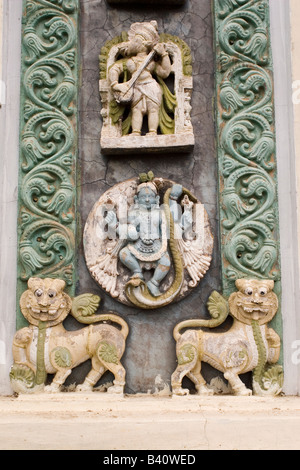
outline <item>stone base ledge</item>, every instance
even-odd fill
[[[193,134],[182,134],[178,135],[137,136],[130,135],[121,137],[108,137],[102,136],[100,142],[102,153],[110,155],[129,154],[154,153],[160,152],[169,153],[181,153],[190,151],[193,149],[195,141]]]
[[[145,6],[149,7],[149,5],[154,6],[158,6],[164,8],[167,6],[179,6],[183,5],[186,1],[187,0],[164,0],[163,5],[161,1],[162,0],[147,0],[146,4],[142,5]],[[127,5],[136,5],[141,6],[141,0],[107,0],[109,4],[114,5],[126,6]]]
[[[274,398],[225,396],[203,397],[199,396],[177,397],[168,397],[143,394],[119,396],[107,393],[93,392],[89,394],[67,393],[48,395],[24,395],[17,397],[0,397],[0,449],[5,450],[183,450],[298,450],[300,446],[300,397],[278,397]]]

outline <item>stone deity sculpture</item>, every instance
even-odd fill
[[[156,178],[150,173],[141,175],[139,179],[132,179],[119,184],[107,191],[95,204],[87,220],[84,232],[84,244],[87,266],[92,276],[110,295],[123,303],[143,308],[157,308],[184,297],[200,282],[210,265],[213,242],[206,212],[203,205],[182,185],[162,178]]]
[[[168,149],[175,151],[185,151],[191,149],[194,144],[194,139],[190,113],[191,109],[192,80],[191,53],[187,44],[178,37],[165,34],[158,34],[158,23],[154,20],[147,22],[133,23],[127,33],[123,33],[110,41],[102,48],[100,56],[100,94],[102,106],[101,114],[103,119],[103,125],[101,133],[101,148],[103,153],[134,153],[140,150],[153,152]]]
[[[159,36],[157,30],[157,23],[154,21],[147,23],[136,23],[131,26],[128,36],[130,41],[122,48],[122,52],[126,60],[118,61],[109,69],[109,78],[114,97],[118,103],[123,104],[130,103],[132,135],[140,136],[142,131],[143,117],[147,114],[148,120],[148,135],[156,135],[160,119],[160,110],[163,97],[163,93],[160,85],[153,75],[165,79],[171,74],[171,64],[168,52],[163,44],[159,42]],[[124,83],[119,83],[119,79],[124,73],[124,67],[132,78]],[[158,61],[153,60],[157,55]]]
[[[120,252],[119,256],[121,261],[132,273],[132,278],[144,279],[142,267],[144,263],[147,268],[154,267],[154,272],[152,278],[146,283],[149,290],[153,296],[157,297],[162,294],[159,289],[159,285],[168,273],[171,265],[171,260],[168,252],[167,230],[166,220],[160,206],[160,200],[157,188],[155,184],[151,182],[140,183],[137,189],[137,194],[134,198],[135,203],[133,208],[129,211],[128,218],[127,244]],[[184,213],[179,222],[182,227],[187,230],[191,227],[192,221],[192,217],[190,213]],[[182,193],[182,187],[179,185],[173,185],[170,195],[170,199],[176,200]],[[106,217],[106,221],[110,227],[116,227],[117,223],[115,212],[110,211]]]

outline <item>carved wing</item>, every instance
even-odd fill
[[[188,272],[191,278],[189,285],[191,287],[195,287],[200,280],[202,279],[209,268],[211,260],[211,256],[204,254],[202,246],[199,246],[199,241],[186,241],[182,239],[178,241],[178,247],[182,256],[183,260],[184,267]]]
[[[196,230],[194,232],[192,237],[186,238],[178,237],[177,242],[178,248],[182,256],[184,268],[187,270],[191,278],[189,285],[191,287],[195,287],[199,281],[203,278],[210,266],[211,261],[212,243],[212,237],[210,232],[207,228],[204,206],[200,203],[194,205],[193,214],[194,212],[193,218],[196,222],[195,226]]]
[[[111,296],[115,298],[119,296],[119,292],[116,290],[117,278],[119,274],[117,269],[118,259],[118,255],[121,249],[124,245],[125,241],[121,239],[117,239],[110,242],[107,246],[106,253],[99,257],[97,261],[94,265],[90,266],[91,273],[95,279]]]

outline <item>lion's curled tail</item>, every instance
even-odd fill
[[[207,303],[207,307],[211,317],[212,318],[207,320],[203,319],[192,319],[183,321],[175,326],[173,332],[173,336],[176,341],[180,338],[181,334],[181,330],[188,328],[214,328],[222,324],[226,319],[229,313],[229,306],[227,300],[222,297],[217,291],[213,291],[209,298]]]

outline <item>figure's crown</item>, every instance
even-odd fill
[[[149,173],[141,173],[139,176],[140,184],[139,184],[137,189],[137,193],[143,188],[147,187],[149,188],[156,194],[158,193],[158,189],[154,181],[154,175],[152,171],[147,172]]]
[[[135,23],[132,24],[128,33],[129,40],[133,39],[135,36],[139,36],[142,40],[142,41],[153,45],[159,42],[159,38],[157,22],[154,20],[155,21]]]

